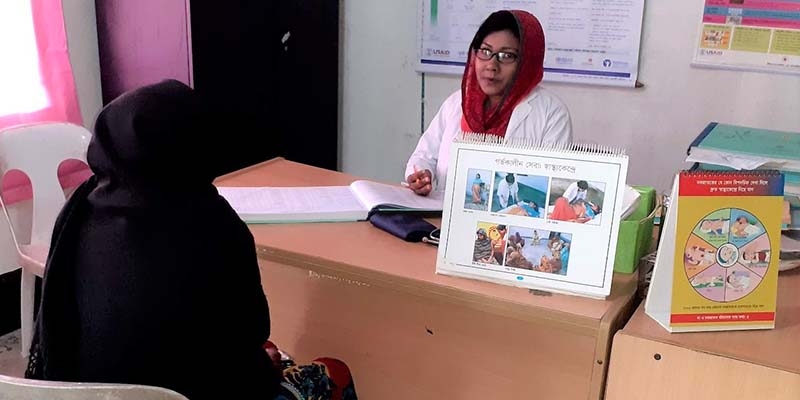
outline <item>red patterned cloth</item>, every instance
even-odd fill
[[[552,213],[547,217],[552,220],[567,221],[575,221],[578,217],[573,208],[569,204],[568,200],[564,197],[560,197],[554,202],[554,207]]]
[[[282,371],[282,380],[279,393],[274,400],[358,400],[350,369],[343,361],[333,358],[325,357],[317,358],[309,364],[299,365],[290,359],[281,359],[280,351],[274,343],[269,341],[263,346],[278,370]]]

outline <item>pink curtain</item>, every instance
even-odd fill
[[[31,0],[32,14],[38,52],[41,83],[47,93],[48,105],[42,109],[26,113],[9,115],[0,115],[0,130],[15,125],[42,122],[69,122],[81,125],[82,121],[69,55],[61,0]],[[28,181],[23,175],[11,172],[4,178],[2,187],[4,201],[11,203],[31,197],[31,191]],[[59,178],[63,187],[70,187],[78,184],[92,174],[84,164],[73,160],[65,163],[59,168]],[[4,62],[13,62],[13,60],[4,60]]]

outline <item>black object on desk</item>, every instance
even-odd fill
[[[424,219],[419,214],[407,213],[374,213],[369,216],[369,220],[373,225],[402,239],[409,242],[418,242],[423,241],[423,238],[431,238],[431,234],[435,231],[438,231],[438,228]]]

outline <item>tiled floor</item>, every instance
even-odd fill
[[[15,331],[0,337],[0,374],[11,376],[22,377],[26,368],[27,360],[20,355],[20,330]]]

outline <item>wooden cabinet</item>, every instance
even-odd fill
[[[336,169],[338,163],[339,3],[331,0],[300,0],[279,2],[258,0],[232,0],[221,2],[194,0],[96,0],[102,87],[104,103],[135,87],[169,78],[177,79],[191,85],[208,99],[221,114],[225,123],[224,131],[212,133],[220,138],[220,151],[228,162],[227,170],[233,170],[280,155],[288,159],[328,169]]]
[[[616,333],[613,343],[606,395],[606,400],[649,399],[658,400],[700,398],[714,400],[745,399],[800,400],[800,302],[800,271],[787,271],[780,274],[778,280],[778,299],[775,329],[767,330],[680,333],[669,333],[644,313],[644,305],[641,305],[622,330]]]

